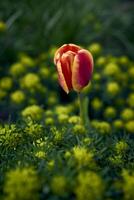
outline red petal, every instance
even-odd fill
[[[56,66],[57,66],[58,75],[58,79],[61,86],[66,93],[69,93],[69,90],[65,79],[64,75],[62,71],[61,63],[62,62],[58,61]]]
[[[72,52],[76,53],[82,48],[78,46],[73,44],[65,44],[59,48],[56,52],[54,58],[54,63],[56,64],[59,59],[61,58],[62,54],[68,52],[68,51],[72,51]]]
[[[84,87],[88,84],[91,79],[92,74],[93,70],[93,58],[91,54],[91,53],[84,49],[83,49],[79,51],[75,57],[74,60],[72,71],[72,81],[73,89],[78,92]]]
[[[74,61],[75,53],[74,53],[70,51],[69,51],[65,53],[64,53],[61,58],[61,62],[62,72],[64,76],[65,80],[69,90],[73,89],[72,88],[72,68],[71,70],[73,62]]]

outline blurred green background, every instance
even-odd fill
[[[0,35],[0,62],[4,64],[16,59],[16,53],[21,51],[30,53],[32,55],[36,55],[45,50],[48,50],[52,46],[57,45],[59,46],[64,43],[75,43],[83,45],[88,45],[92,42],[96,41],[102,44],[106,52],[109,52],[115,55],[123,54],[124,55],[129,55],[130,57],[134,57],[134,45],[133,47],[134,39],[134,2],[131,0],[100,0],[60,0],[53,1],[47,0],[23,0],[19,1],[15,0],[0,0],[0,20],[6,23],[6,31],[2,32],[3,26],[0,25],[1,32]]]

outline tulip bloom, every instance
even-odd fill
[[[73,90],[77,92],[80,92],[84,87],[88,85],[88,84],[91,79],[93,71],[93,58],[90,52],[76,45],[72,44],[66,44],[62,46],[56,51],[54,58],[54,62],[57,68],[58,74],[59,83],[66,93],[69,93],[69,91]]]

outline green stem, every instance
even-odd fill
[[[84,96],[80,93],[78,93],[79,102],[80,110],[80,115],[83,125],[87,128],[91,127],[90,126],[89,122],[88,109],[88,105],[89,101],[87,97]]]

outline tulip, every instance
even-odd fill
[[[90,81],[92,77],[93,69],[93,58],[90,52],[84,49],[79,46],[72,44],[66,44],[62,46],[56,51],[54,58],[54,62],[57,68],[59,82],[61,86],[66,93],[68,93],[72,90],[76,91],[78,93],[80,105],[80,115],[82,119],[83,124],[88,127],[89,127],[88,110],[88,99],[83,97],[81,94],[81,90],[86,86],[87,86]]]
[[[59,82],[61,86],[66,93],[69,93],[69,91],[73,90],[77,92],[80,92],[84,87],[88,85],[88,84],[91,79],[93,71],[93,58],[90,52],[76,45],[72,44],[66,44],[62,46],[56,51],[54,58],[54,62],[57,68]]]

